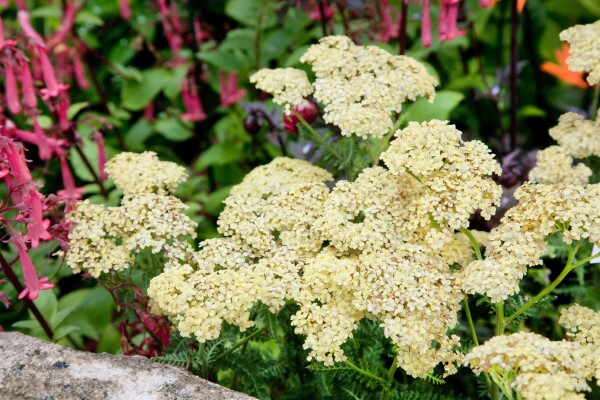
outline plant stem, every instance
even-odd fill
[[[463,302],[464,309],[472,338],[473,342],[474,342],[475,346],[479,346],[479,343],[476,332],[469,305],[468,300],[469,299],[465,298],[464,297]]]
[[[312,127],[296,110],[292,109],[293,114],[296,116],[305,127],[310,134],[312,139],[314,139],[318,144],[322,146],[337,159],[343,163],[344,159],[334,147],[332,146],[317,132]]]
[[[399,23],[399,54],[404,55],[406,51],[407,27],[407,23],[408,7],[407,0],[401,0],[401,15]]]
[[[592,114],[590,116],[592,120],[596,120],[597,113],[599,105],[600,91],[600,84],[596,84],[598,85],[595,85],[592,99],[590,114]]]
[[[255,337],[261,333],[266,329],[266,325],[265,325],[239,341],[234,345],[226,351],[222,353],[217,357],[214,359],[216,360],[226,356],[230,354],[235,350],[254,338]]]
[[[497,316],[496,323],[496,329],[495,334],[499,336],[504,334],[505,324],[504,319],[504,302],[500,302],[496,304],[496,312]]]
[[[573,260],[583,241],[581,240],[576,245],[574,249],[569,246],[569,254],[567,262],[564,268],[558,277],[554,281],[526,303],[505,320],[504,325],[507,325],[517,317],[522,314],[557,287],[564,279],[568,274],[571,271],[579,266],[584,264],[599,256],[600,256],[600,253],[596,254],[574,263]]]
[[[385,387],[387,386],[388,382],[385,381],[385,380],[378,376],[374,375],[369,372],[362,369],[354,364],[350,361],[345,359],[344,364],[346,365],[355,371],[366,377],[367,377],[376,381],[383,385]]]
[[[53,338],[54,334],[51,328],[46,320],[37,307],[34,302],[27,297],[26,296],[23,300],[36,319],[39,323],[46,335],[51,339]],[[23,292],[24,288],[19,281],[16,275],[12,269],[10,265],[0,252],[0,264],[5,274],[17,292],[19,293]]]
[[[102,181],[96,173],[93,167],[87,157],[82,150],[79,145],[76,138],[74,129],[70,129],[69,133],[70,138],[69,138],[75,149],[78,154],[84,163],[84,164],[94,179],[94,180],[98,185],[102,194],[105,199],[108,199],[109,195]]]
[[[480,248],[476,240],[472,234],[468,229],[464,228],[460,228],[459,231],[463,233],[468,238],[475,253],[477,260],[482,260],[482,256]]]
[[[510,68],[510,135],[509,152],[515,149],[517,144],[517,133],[518,129],[517,124],[517,75],[518,53],[518,38],[519,16],[517,6],[518,0],[511,0],[511,28],[510,45],[511,47]]]
[[[325,6],[323,2],[323,0],[317,0],[319,12],[321,26],[322,32],[322,36],[324,37],[328,35],[327,32]]]

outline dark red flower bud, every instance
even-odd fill
[[[251,113],[244,118],[243,123],[244,128],[247,132],[251,134],[255,134],[258,133],[263,125],[263,121],[260,117],[255,114]]]

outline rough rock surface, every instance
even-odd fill
[[[61,400],[82,399],[155,400],[216,399],[248,400],[252,397],[225,388],[197,377],[182,369],[154,362],[142,357],[130,357],[82,352],[67,348],[18,333],[0,333],[0,400],[25,399]]]

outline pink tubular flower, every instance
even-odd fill
[[[129,3],[129,0],[120,0],[119,3],[119,8],[121,17],[126,21],[129,21],[131,18],[131,11]]]
[[[38,147],[39,157],[44,161],[51,158],[46,152],[45,147],[48,147],[50,152],[58,156],[62,156],[64,153],[63,147],[67,143],[63,140],[45,136],[44,132],[40,129],[36,128],[37,120],[34,120],[34,133],[13,128],[9,128],[8,133],[22,141],[31,143]],[[48,156],[48,159],[44,158]]]
[[[398,37],[399,33],[399,25],[392,20],[391,16],[392,14],[390,5],[388,0],[381,0],[380,7],[381,23],[381,27],[379,35],[379,39],[384,42],[389,42],[390,39]]]
[[[61,89],[58,82],[52,65],[47,54],[46,49],[39,46],[37,46],[40,64],[43,77],[46,87],[41,96],[46,100],[53,97],[57,97],[60,93]]]
[[[30,38],[35,45],[43,47],[46,47],[44,39],[39,35],[31,25],[29,18],[29,14],[26,10],[22,9],[17,14],[18,20],[26,36]]]
[[[23,102],[25,106],[31,109],[35,109],[38,103],[37,100],[33,78],[32,74],[27,62],[23,61],[21,64],[21,75],[20,73],[23,96]]]
[[[207,116],[205,113],[200,99],[195,86],[193,83],[189,85],[184,80],[183,86],[181,89],[182,94],[182,98],[187,112],[181,115],[181,119],[197,122],[203,121]]]
[[[492,0],[479,0],[479,3],[482,8],[488,8],[493,5]]]
[[[45,290],[53,288],[54,284],[48,283],[49,278],[45,277],[41,279],[38,278],[37,272],[29,256],[26,248],[21,238],[15,238],[14,242],[19,252],[19,256],[23,273],[25,290],[19,294],[18,298],[22,299],[26,297],[33,301],[38,297],[40,290]]]
[[[64,132],[69,130],[71,126],[70,122],[68,118],[68,110],[70,103],[68,96],[64,95],[60,97],[57,106],[57,113],[60,130]]]
[[[96,143],[98,152],[98,159],[99,177],[101,180],[105,180],[109,177],[105,171],[105,165],[107,161],[106,151],[105,150],[103,136],[98,130],[95,130],[93,134],[93,138]]]
[[[82,194],[83,188],[77,188],[72,174],[66,159],[66,156],[62,156],[60,159],[61,163],[61,171],[64,189],[57,192],[57,194],[60,200],[65,202],[69,205],[74,202],[82,198]]]
[[[73,56],[73,68],[75,79],[79,87],[84,90],[88,89],[89,85],[88,81],[85,74],[84,67],[78,52],[75,52]]]
[[[42,201],[41,195],[37,190],[36,184],[30,184],[28,188],[25,188],[25,192],[22,199],[24,205],[28,208],[27,229],[28,232],[26,237],[30,242],[32,248],[37,248],[41,240],[48,240],[53,238],[47,230],[50,221],[45,222],[43,218]]]
[[[421,40],[424,47],[428,47],[432,45],[431,24],[431,19],[429,7],[429,0],[423,0],[423,8],[421,30]]]
[[[24,154],[24,149],[22,145],[11,140],[3,136],[0,136],[0,150],[4,155],[10,167],[12,177],[14,180],[17,186],[32,182],[32,177],[26,162]],[[19,200],[15,203],[21,202]]]
[[[5,91],[6,101],[9,109],[11,113],[15,115],[20,113],[22,110],[21,104],[19,99],[19,95],[17,86],[15,73],[12,65],[10,65],[8,61],[4,61],[5,83]]]
[[[64,43],[65,39],[71,32],[74,25],[76,13],[74,2],[70,1],[66,1],[65,7],[62,20],[59,28],[53,36],[50,41],[52,46]]]
[[[38,154],[40,159],[45,161],[49,160],[52,156],[52,150],[49,143],[48,139],[43,131],[40,126],[37,118],[34,118],[34,132],[36,139],[36,144],[38,148]]]
[[[237,74],[233,72],[226,74],[220,71],[219,70],[220,92],[220,99],[221,105],[226,107],[237,102],[242,99],[246,95],[246,91],[242,89],[239,89],[238,85]]]
[[[145,107],[143,116],[147,121],[152,122],[154,119],[155,114],[154,109],[154,104],[155,103],[151,102]]]

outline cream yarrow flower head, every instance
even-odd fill
[[[305,101],[303,99],[313,93],[313,88],[305,72],[301,70],[293,68],[279,68],[275,69],[261,69],[250,77],[250,82],[255,84],[257,88],[274,96],[273,101],[289,110],[290,106],[298,105]]]
[[[138,153],[123,152],[114,157],[106,163],[106,171],[117,187],[126,195],[133,195],[143,193],[150,193],[167,194],[173,192],[177,186],[187,178],[188,174],[184,167],[178,165],[172,162],[160,161],[156,153],[149,151]]]
[[[432,219],[439,225],[446,225],[453,229],[467,227],[469,218],[476,210],[481,210],[481,215],[488,219],[495,211],[495,206],[499,204],[502,188],[493,181],[492,175],[501,173],[500,166],[487,146],[479,141],[462,142],[460,132],[452,125],[448,125],[447,121],[432,120],[428,122],[418,123],[412,122],[403,130],[398,131],[388,150],[380,156],[393,174],[410,174],[420,183],[423,189],[415,202],[417,214],[425,218],[420,219],[422,226],[432,224],[428,220]]]
[[[494,337],[483,344],[472,349],[470,353],[465,356],[464,364],[471,367],[475,373],[487,372],[506,394],[507,398],[511,398],[512,387],[521,395],[524,400],[542,400],[585,399],[579,392],[591,390],[586,382],[590,377],[587,372],[586,364],[582,360],[583,349],[579,344],[565,341],[552,341],[538,334],[527,332],[520,332],[515,334]]]
[[[74,224],[69,234],[69,250],[66,255],[66,262],[75,272],[87,271],[95,277],[108,272],[126,269],[135,262],[135,255],[146,248],[155,253],[180,249],[185,241],[195,237],[196,224],[183,211],[188,207],[175,197],[168,195],[187,175],[185,169],[169,162],[161,162],[155,153],[147,152],[142,154],[122,153],[113,158],[107,165],[107,172],[117,185],[125,194],[121,206],[113,207],[92,204],[88,201],[78,202],[72,211],[66,215],[66,221]]]
[[[556,140],[568,155],[577,158],[585,158],[593,155],[600,156],[600,108],[595,121],[585,119],[581,115],[571,112],[561,115],[557,126],[550,129],[549,133],[552,138]]]
[[[582,357],[582,361],[587,363],[589,369],[588,373],[596,378],[596,384],[600,385],[600,312],[584,307],[577,305],[562,309],[560,314],[559,323],[567,329],[566,333],[569,338],[582,346],[584,350]]]
[[[570,46],[571,56],[566,60],[570,70],[578,72],[589,72],[587,79],[592,86],[600,83],[600,20],[591,24],[574,26],[560,33],[560,39],[568,42]]]
[[[529,173],[529,180],[533,182],[551,184],[560,184],[587,185],[592,172],[585,164],[579,163],[574,166],[574,160],[566,151],[562,146],[551,146],[538,152],[535,166]]]
[[[564,241],[568,244],[575,240],[586,239],[597,243],[600,239],[600,185],[587,185],[589,186],[537,184],[526,183],[515,192],[515,198],[519,201],[518,205],[510,209],[503,218],[500,225],[490,232],[486,249],[485,260],[475,260],[466,267],[465,290],[469,293],[476,293],[486,294],[494,303],[504,300],[509,296],[519,291],[519,283],[528,267],[540,264],[546,249],[546,238],[549,234],[560,232]]]
[[[316,76],[314,97],[325,106],[323,120],[339,127],[343,136],[356,135],[364,139],[369,136],[382,137],[393,127],[390,115],[393,111],[399,112],[403,103],[408,100],[414,100],[420,96],[425,96],[432,100],[435,95],[434,87],[438,84],[437,79],[430,75],[422,64],[407,56],[395,56],[375,46],[357,46],[346,36],[329,36],[320,40],[318,44],[311,46],[301,58],[302,62],[310,64]]]

